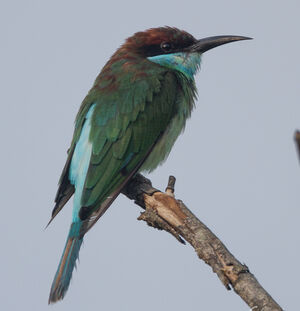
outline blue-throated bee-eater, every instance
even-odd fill
[[[165,160],[178,136],[183,130],[194,106],[196,91],[194,76],[200,66],[202,53],[223,44],[251,38],[239,36],[218,36],[197,40],[187,32],[172,27],[161,27],[134,34],[115,52],[99,74],[93,86],[83,101],[76,118],[74,134],[63,171],[59,183],[59,187],[55,200],[55,205],[50,223],[74,193],[73,219],[65,247],[50,292],[49,303],[53,303],[65,297],[84,236],[87,232],[105,212],[131,178],[139,171],[152,171]]]

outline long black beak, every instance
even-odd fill
[[[209,37],[202,39],[199,40],[194,44],[190,47],[187,49],[191,52],[194,52],[203,53],[218,46],[229,43],[242,40],[248,40],[253,39],[249,37],[239,36],[226,35],[224,36],[219,36]]]

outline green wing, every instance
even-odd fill
[[[79,213],[80,218],[86,221],[83,234],[92,226],[111,204],[131,177],[137,172],[165,131],[176,111],[176,95],[179,89],[177,78],[174,73],[162,67],[154,65],[150,68],[146,68],[138,73],[136,70],[122,71],[122,75],[112,75],[114,68],[107,74],[101,73],[96,80],[94,85],[82,104],[76,118],[75,129],[67,161],[61,176],[51,220],[57,215],[74,192],[74,187],[69,180],[69,169],[73,152],[82,130],[86,115],[92,105],[95,105],[91,125],[91,130],[89,139],[92,144],[92,153],[81,199],[81,209]]]
[[[126,183],[139,169],[168,126],[175,112],[176,92],[177,80],[173,73],[166,71],[159,75],[152,76],[147,79],[143,78],[135,81],[134,85],[128,83],[126,87],[121,88],[117,91],[102,97],[97,101],[92,120],[90,139],[92,146],[92,154],[81,200],[80,218],[89,222],[86,231],[90,228],[105,211],[120,192]]]

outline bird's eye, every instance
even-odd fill
[[[164,52],[170,52],[172,48],[172,45],[168,42],[163,42],[163,44],[162,42],[160,46],[161,48]]]

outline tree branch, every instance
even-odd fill
[[[297,148],[299,160],[300,160],[300,131],[298,130],[296,130],[294,136],[295,141]]]
[[[184,243],[186,241],[191,244],[200,259],[204,260],[212,269],[217,275],[221,281],[228,290],[233,289],[251,308],[251,310],[262,311],[276,311],[283,310],[261,286],[245,264],[241,264],[228,250],[222,242],[188,209],[182,201],[175,199],[174,194],[175,177],[170,176],[168,185],[165,193],[153,187],[150,180],[139,174],[138,173],[124,189],[122,193],[146,210],[139,216],[138,220],[144,220],[149,225],[160,230],[164,230],[172,234],[179,242]]]

